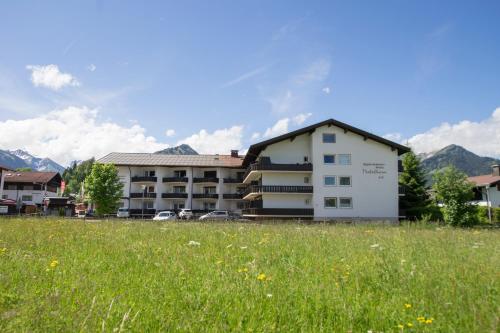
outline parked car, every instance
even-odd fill
[[[189,219],[193,218],[193,213],[191,209],[181,209],[181,210],[178,215],[179,215],[179,218],[184,219]]]
[[[129,210],[128,208],[119,208],[116,215],[119,218],[126,218],[130,217]]]
[[[174,212],[170,211],[160,211],[162,212],[158,212],[154,217],[153,220],[158,221],[175,220],[177,219],[177,215]]]
[[[85,218],[86,216],[86,211],[84,210],[80,210],[76,212],[78,213],[76,214],[78,218]]]
[[[231,216],[229,212],[227,211],[213,211],[199,217],[199,220],[226,220],[226,221],[231,219]]]

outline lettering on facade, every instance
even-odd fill
[[[377,176],[378,179],[384,179],[384,176],[388,173],[385,169],[385,163],[363,163],[363,167],[362,171],[363,175],[370,175]]]

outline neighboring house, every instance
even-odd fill
[[[112,163],[118,166],[120,177],[124,185],[123,206],[130,208],[132,214],[140,214],[143,207],[149,214],[159,210],[189,208],[196,210],[210,210],[219,209],[240,211],[246,216],[256,218],[277,218],[284,217],[324,219],[380,219],[397,220],[399,216],[398,207],[399,199],[398,178],[401,165],[398,156],[410,150],[404,146],[332,119],[250,146],[245,158],[239,157],[236,150],[230,155],[176,155],[111,153],[97,161],[103,163]]]
[[[32,172],[6,171],[4,177],[4,182],[3,186],[2,199],[9,199],[17,201],[20,199],[24,205],[25,205],[42,207],[44,197],[53,197],[58,195],[58,188],[60,188],[62,179],[59,173],[55,172]]]
[[[161,210],[178,210],[184,208],[189,208],[199,212],[218,209],[240,211],[244,207],[241,193],[244,189],[242,182],[245,171],[242,167],[243,158],[238,155],[238,151],[232,151],[231,155],[172,155],[141,153],[111,153],[99,160],[100,163],[112,163],[118,167],[119,175],[124,185],[122,203],[122,207],[129,208],[132,215],[139,215],[143,213],[149,215]]]
[[[489,202],[491,207],[500,207],[500,165],[492,165],[492,174],[472,177],[467,178],[469,181],[475,184],[474,192],[475,194],[475,201],[480,205],[488,206]]]

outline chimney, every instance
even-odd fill
[[[231,157],[237,157],[235,158],[239,157],[238,152],[238,150],[231,150]]]
[[[494,165],[492,165],[492,176],[500,176],[500,165],[498,164]]]

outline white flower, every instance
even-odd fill
[[[377,248],[381,245],[378,244],[374,244],[369,247],[373,248]]]
[[[273,295],[269,293],[270,294],[266,294],[266,297],[271,298]]]
[[[246,246],[242,246],[239,248],[243,250],[249,248]]]
[[[199,242],[191,240],[192,241],[189,241],[188,245],[193,246],[200,246],[201,244]]]

